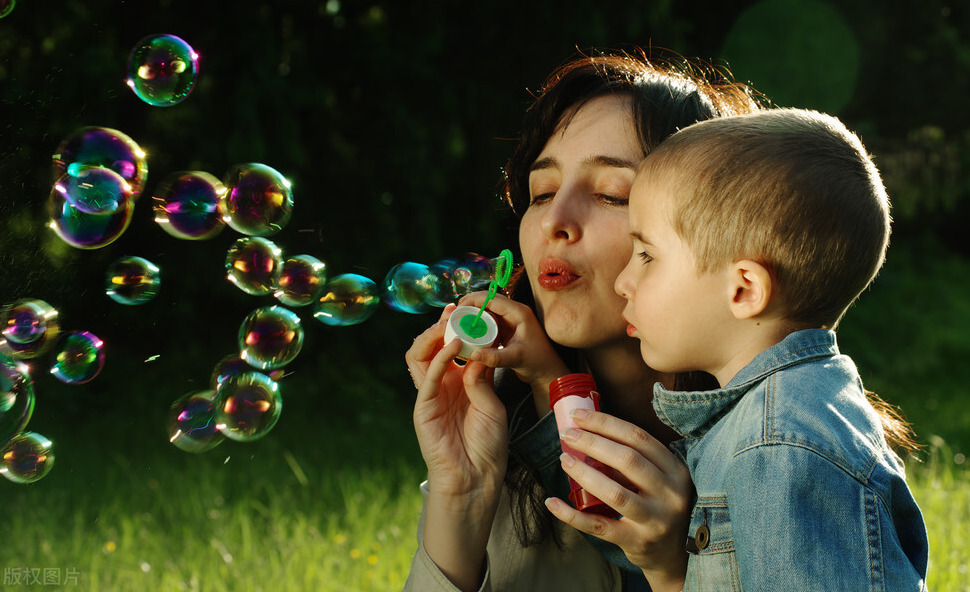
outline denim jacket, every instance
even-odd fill
[[[852,359],[839,353],[834,332],[815,329],[796,332],[757,356],[722,389],[699,392],[677,392],[654,386],[654,405],[659,417],[685,437],[672,445],[690,469],[697,496],[688,533],[689,563],[685,591],[847,591],[924,590],[929,546],[921,514],[907,486],[901,460],[886,446],[879,417],[866,399],[861,381]]]

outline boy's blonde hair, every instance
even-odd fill
[[[800,326],[834,328],[849,306],[872,281],[884,261],[890,233],[889,200],[878,171],[858,137],[834,117],[807,110],[777,109],[733,117],[717,118],[689,126],[664,141],[645,161],[640,170],[649,183],[665,183],[674,196],[671,217],[674,228],[695,253],[699,272],[710,271],[744,258],[764,264],[770,271],[787,318]]]

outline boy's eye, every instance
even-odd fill
[[[649,253],[644,252],[640,252],[639,251],[638,256],[641,260],[641,261],[644,265],[653,261],[653,257],[648,254]]]

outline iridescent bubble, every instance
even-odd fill
[[[0,448],[5,444],[25,427],[32,415],[35,399],[33,383],[24,364],[0,353]]]
[[[293,202],[291,183],[276,170],[266,165],[257,163],[238,164],[229,170],[224,179],[224,184],[227,190],[225,197],[225,210],[228,217],[227,224],[236,231],[249,236],[268,236],[278,233],[288,222],[292,214]]]
[[[325,324],[333,326],[345,326],[357,324],[366,320],[374,313],[380,302],[379,288],[371,279],[357,274],[341,274],[329,280],[323,293],[314,306],[314,318]]]
[[[233,440],[245,442],[258,439],[266,435],[276,423],[281,413],[282,401],[277,383],[263,373],[253,371],[232,377],[220,384],[216,392],[217,405],[215,414],[216,426],[224,436]]]
[[[309,255],[297,255],[286,259],[283,263],[278,282],[278,288],[274,295],[282,304],[294,307],[302,307],[310,304],[318,298],[326,283],[326,266],[321,260]]]
[[[0,18],[6,17],[11,13],[14,8],[16,4],[16,0],[0,0]]]
[[[171,106],[180,103],[190,94],[197,80],[199,61],[199,56],[188,43],[174,35],[164,34],[162,35],[150,35],[140,40],[131,51],[128,60],[128,71],[127,84],[141,100],[153,106]]]
[[[282,251],[277,245],[268,239],[257,237],[245,237],[236,240],[227,253],[225,265],[227,272],[227,279],[248,294],[260,296],[272,293],[277,288],[282,266]]]
[[[60,330],[57,311],[46,302],[38,299],[24,299],[4,307],[0,313],[0,325],[3,329],[2,349],[8,356],[19,359],[28,359],[35,358],[47,352],[53,344]]]
[[[105,355],[102,340],[88,331],[73,331],[62,337],[54,351],[54,360],[50,370],[51,374],[63,383],[75,385],[85,383],[91,380],[99,374],[103,368],[105,360]]]
[[[159,268],[148,260],[135,256],[123,256],[111,263],[107,270],[105,288],[107,296],[118,303],[126,305],[138,305],[151,301],[159,293],[161,281]]]
[[[260,370],[281,368],[296,358],[302,348],[304,333],[299,317],[293,312],[281,306],[269,306],[255,309],[243,320],[238,333],[238,339],[240,350],[240,356],[246,363]]]
[[[460,260],[456,258],[448,258],[437,262],[430,266],[427,277],[427,281],[429,285],[426,301],[431,307],[442,307],[457,300],[458,296],[455,280],[455,271],[460,265]]]
[[[69,173],[62,176],[54,185],[53,190],[59,192],[65,201],[82,212],[89,214],[110,214],[125,206],[133,196],[133,192],[129,183],[120,175],[109,168],[97,167],[84,167],[74,175]]]
[[[200,171],[173,173],[165,178],[159,185],[153,197],[153,206],[156,223],[169,234],[177,238],[191,240],[204,240],[212,238],[220,233],[225,226],[225,213],[223,209],[223,201],[226,191],[225,186],[213,175]]]
[[[427,311],[431,306],[426,302],[431,288],[428,280],[429,266],[420,263],[410,262],[404,262],[392,267],[386,275],[383,281],[382,297],[385,303],[391,308],[398,311],[414,314],[419,314]]]
[[[473,253],[468,253],[462,259],[461,263],[455,270],[454,276],[457,294],[461,296],[476,291],[487,290],[491,281],[495,279],[496,259],[492,259]]]
[[[50,226],[63,241],[76,248],[89,250],[103,247],[117,240],[128,227],[133,216],[134,208],[134,200],[128,200],[113,213],[98,214],[86,213],[71,205],[58,190],[54,189],[51,193],[49,202]]]
[[[218,388],[219,384],[234,376],[237,376],[246,372],[253,372],[255,369],[243,360],[238,353],[225,356],[214,366],[210,380],[210,384],[213,389]]]
[[[75,175],[91,167],[103,167],[113,170],[129,183],[133,198],[137,198],[144,188],[148,172],[145,152],[127,135],[117,130],[104,127],[89,126],[80,128],[74,131],[61,142],[53,156],[53,179],[58,180],[65,174]]]
[[[32,432],[22,432],[14,437],[0,452],[0,473],[9,480],[16,483],[27,484],[35,482],[46,476],[53,467],[54,459],[51,441],[39,434]]]
[[[167,427],[170,442],[178,448],[186,452],[199,453],[210,450],[222,442],[225,437],[217,428],[215,419],[216,403],[216,390],[200,390],[187,393],[175,401],[169,409]]]

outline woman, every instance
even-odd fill
[[[692,489],[687,471],[665,446],[675,436],[658,421],[649,402],[650,385],[659,380],[671,385],[672,377],[659,375],[644,365],[621,317],[623,303],[612,288],[631,251],[626,206],[635,166],[659,142],[679,128],[710,117],[747,112],[759,107],[749,90],[709,71],[707,79],[685,69],[655,65],[642,56],[612,54],[579,57],[552,73],[524,120],[522,136],[506,167],[506,199],[519,219],[519,255],[524,265],[510,298],[496,298],[488,308],[501,319],[503,348],[486,350],[463,367],[453,364],[457,343],[442,347],[444,324],[454,307],[446,307],[439,322],[416,339],[406,358],[418,392],[414,414],[415,429],[428,470],[418,548],[406,590],[644,590],[681,589],[687,558],[684,548]],[[556,522],[541,505],[546,495],[562,495],[566,483],[559,464],[559,435],[548,411],[548,384],[557,377],[577,370],[594,375],[605,411],[580,424],[589,433],[580,445],[634,484],[609,500],[625,517],[618,521],[573,512],[568,527]],[[480,306],[484,297],[476,293],[461,303]],[[493,367],[510,368],[493,378]]]

